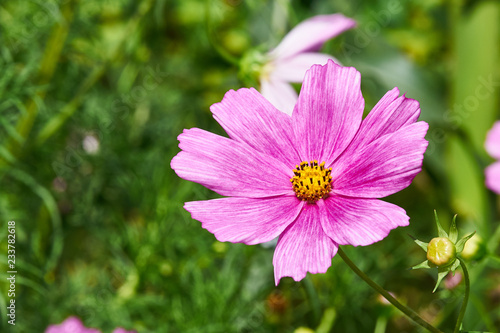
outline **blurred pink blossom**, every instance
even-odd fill
[[[446,289],[452,289],[459,285],[461,283],[462,279],[462,274],[459,272],[455,272],[455,274],[448,274],[444,281],[444,285]]]
[[[302,83],[305,73],[312,65],[316,64],[325,65],[329,58],[338,63],[338,61],[329,55],[317,52],[323,45],[328,40],[351,28],[355,27],[356,21],[346,17],[341,14],[333,14],[329,15],[319,15],[306,20],[300,23],[288,33],[277,47],[267,54],[269,59],[262,71],[260,77],[260,93],[279,110],[291,115],[298,98],[298,95],[290,83]]]
[[[51,325],[46,329],[45,333],[101,333],[99,330],[91,328],[86,328],[83,324],[79,318],[72,316],[69,317],[59,325]]]
[[[45,333],[101,333],[101,331],[97,329],[91,328],[86,328],[80,319],[74,316],[69,317],[59,325],[50,325],[45,331]],[[112,333],[136,333],[136,331],[128,331],[122,328],[116,328]]]
[[[487,135],[485,143],[485,147],[488,153],[495,159],[500,160],[500,121],[497,121],[490,130]],[[491,190],[500,195],[500,161],[496,161],[496,162],[488,166],[485,170],[486,186]]]

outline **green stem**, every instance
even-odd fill
[[[60,112],[47,123],[40,131],[35,140],[35,145],[38,146],[42,145],[46,140],[56,133],[75,112],[82,103],[87,92],[102,76],[109,65],[117,60],[122,54],[126,43],[131,35],[137,30],[140,23],[143,18],[150,10],[154,4],[154,0],[150,0],[141,2],[134,16],[129,20],[126,28],[126,32],[123,36],[121,40],[112,52],[107,61],[94,68],[84,81],[78,90],[74,98],[63,107]]]
[[[420,317],[416,312],[402,304],[393,297],[385,290],[380,286],[372,280],[353,263],[347,256],[339,246],[338,253],[340,256],[349,267],[362,279],[369,285],[389,301],[393,305],[401,311],[419,325],[431,332],[438,333],[443,333]]]
[[[312,282],[309,278],[310,277],[306,277],[303,281],[306,291],[306,292],[311,303],[311,305],[313,312],[315,324],[319,324],[320,318],[321,307],[318,295],[314,286]]]
[[[210,0],[206,0],[205,5],[205,19],[206,29],[208,40],[217,53],[225,60],[229,63],[239,67],[239,60],[224,49],[217,43],[215,36],[215,32],[212,26],[213,24],[211,18],[211,4]]]
[[[386,332],[387,325],[388,319],[385,315],[382,315],[377,318],[377,319],[374,331],[374,333],[382,333]]]
[[[468,271],[464,262],[459,258],[457,258],[459,261],[462,268],[464,274],[465,286],[465,293],[464,298],[457,322],[455,328],[454,333],[458,333],[460,330],[461,324],[463,320],[469,298],[470,290],[470,283]]]
[[[48,212],[50,215],[52,223],[52,248],[51,253],[45,264],[45,273],[51,273],[56,269],[63,250],[63,235],[61,218],[56,201],[48,189],[40,185],[32,176],[18,168],[11,168],[9,172],[10,176],[30,188],[35,194],[39,196],[46,207]]]
[[[68,35],[74,12],[74,7],[77,1],[73,0],[64,4],[61,9],[63,19],[55,25],[48,40],[41,62],[40,68],[35,81],[37,85],[41,86],[48,85],[55,72],[62,53],[63,48]],[[26,102],[26,113],[21,116],[16,126],[16,135],[20,138],[17,140],[13,138],[9,139],[3,147],[0,147],[2,154],[0,154],[0,167],[15,162],[16,158],[21,154],[23,147],[30,134],[38,114],[38,110],[39,106],[36,101],[37,99],[42,100],[46,97],[47,88],[36,93],[30,100]]]
[[[492,236],[489,240],[487,244],[487,248],[489,253],[494,253],[496,252],[496,248],[499,246],[500,242],[500,225],[498,225],[498,226],[495,231],[494,231]]]
[[[38,134],[35,140],[35,145],[40,146],[49,138],[57,132],[63,125],[75,112],[84,100],[84,97],[88,91],[100,78],[105,72],[107,63],[94,68],[84,81],[74,97],[66,104],[56,116],[50,119]]]

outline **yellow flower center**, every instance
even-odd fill
[[[298,164],[293,171],[295,175],[294,177],[290,179],[297,197],[302,200],[307,201],[310,203],[314,203],[320,199],[325,198],[331,190],[331,180],[332,182],[331,174],[332,168],[324,169],[325,161],[318,165],[318,162],[315,160],[310,162],[301,162],[300,167]]]

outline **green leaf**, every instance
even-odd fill
[[[4,117],[0,117],[0,125],[4,127],[5,131],[7,132],[10,137],[18,143],[22,143],[24,140],[24,138],[19,134],[14,126],[10,124],[9,123]]]
[[[459,260],[455,260],[454,262],[449,269],[451,270],[449,271],[455,272],[456,269],[460,266],[460,262]]]
[[[468,13],[459,14],[451,20],[450,49],[454,57],[455,64],[452,69],[454,80],[450,81],[451,94],[449,119],[459,119],[456,123],[458,129],[464,133],[459,136],[451,137],[446,141],[444,149],[446,153],[446,175],[450,185],[450,192],[453,209],[458,210],[467,216],[474,216],[480,233],[484,235],[490,230],[492,218],[488,202],[488,192],[484,184],[484,170],[471,152],[476,151],[483,155],[485,134],[497,118],[498,110],[498,87],[492,87],[490,93],[479,99],[474,95],[479,87],[485,87],[484,82],[490,82],[496,78],[490,69],[498,64],[498,44],[500,28],[499,11],[499,1],[476,1]],[[463,109],[465,99],[477,99],[474,106],[473,117],[471,112],[465,113]],[[458,14],[460,6],[456,6]]]
[[[449,239],[454,243],[456,243],[458,238],[458,231],[456,225],[456,220],[457,214],[455,214],[452,220],[452,223],[449,232]]]
[[[414,239],[415,243],[421,247],[426,253],[427,251],[428,243],[423,242],[417,239]]]
[[[437,212],[438,211],[434,210],[435,219],[438,231],[438,233],[439,237],[444,237],[449,238],[447,233],[446,232],[442,227],[440,223],[438,217]]]
[[[46,261],[45,268],[46,272],[51,272],[56,268],[63,251],[63,238],[61,217],[59,211],[56,200],[50,191],[45,187],[41,185],[30,175],[22,170],[18,168],[16,169],[11,169],[9,173],[11,176],[31,189],[36,194],[40,197],[50,215],[52,222],[53,233],[52,248],[52,252],[50,256]]]
[[[437,282],[433,291],[432,292],[434,293],[441,282],[446,276],[449,272],[449,268],[447,267],[443,268],[438,268],[438,277]]]
[[[327,333],[331,331],[333,326],[334,325],[337,314],[336,310],[332,307],[326,309],[325,310],[321,319],[321,321],[315,332],[318,333]]]
[[[459,240],[456,244],[456,252],[459,253],[463,251],[465,244],[476,232],[475,231],[470,234],[465,236]]]
[[[434,268],[430,266],[428,260],[425,261],[419,264],[412,267],[410,268],[412,269],[429,268]]]

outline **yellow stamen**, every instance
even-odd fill
[[[302,200],[307,201],[310,203],[314,203],[320,199],[325,198],[331,190],[331,180],[332,182],[331,174],[332,168],[324,169],[325,161],[318,165],[318,162],[315,160],[310,162],[301,162],[300,167],[298,164],[293,171],[295,175],[294,177],[290,179],[297,197]]]

